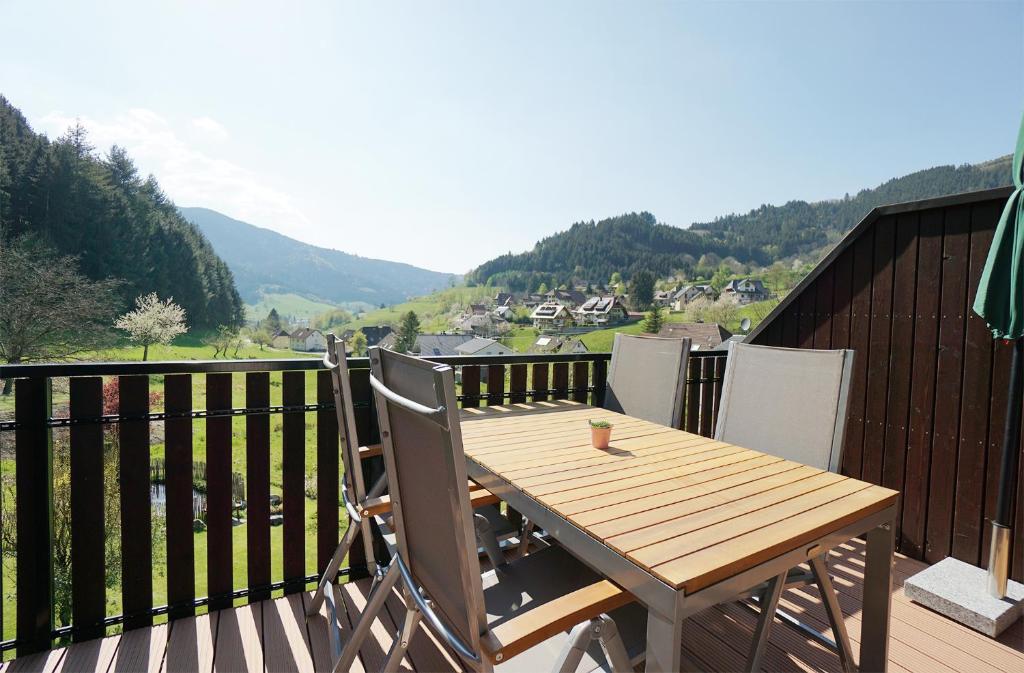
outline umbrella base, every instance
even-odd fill
[[[992,596],[989,591],[989,577],[987,571],[950,557],[907,579],[904,584],[905,594],[912,600],[957,622],[991,637],[995,638],[1024,614],[1024,584],[1008,580],[1006,597],[1000,599]]]

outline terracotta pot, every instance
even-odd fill
[[[609,446],[612,429],[611,427],[603,428],[591,427],[592,441],[592,447],[599,449],[607,449]]]

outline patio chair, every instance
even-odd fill
[[[383,671],[396,671],[415,632],[423,623],[473,671],[489,671],[517,656],[516,668],[534,671],[545,657],[560,671],[572,671],[595,650],[592,640],[596,639],[605,654],[587,660],[587,666],[609,665],[612,670],[631,670],[629,659],[613,619],[605,613],[633,601],[631,595],[594,573],[560,547],[548,547],[482,576],[473,538],[473,524],[452,368],[373,347],[371,353],[371,383],[376,397],[386,468],[391,489],[397,548],[385,575],[372,594],[334,671],[347,671],[369,631],[369,626],[395,585],[400,585],[406,607],[404,618],[394,620],[402,626],[388,652]]]
[[[687,362],[691,344],[690,338],[665,338],[650,336],[636,336],[616,333],[607,380],[604,408],[648,421],[676,428],[681,427],[683,408],[683,393],[686,377]]]
[[[824,470],[838,472],[840,465],[851,370],[854,353],[850,350],[823,350],[793,349],[734,343],[731,347],[723,378],[721,399],[715,439],[757,450]],[[748,663],[753,671],[759,669],[774,616],[836,650],[845,671],[853,670],[852,652],[843,617],[826,567],[825,555],[811,558],[809,571],[798,567],[748,592],[761,608]],[[835,643],[776,607],[783,589],[817,583],[835,638]]]
[[[365,488],[362,461],[382,454],[381,445],[362,446],[358,440],[344,341],[328,333],[324,364],[331,372],[333,393],[341,444],[343,471],[340,494],[349,520],[344,535],[323,573],[306,611],[307,619],[318,613],[324,602],[328,603],[330,639],[334,656],[341,653],[340,628],[335,597],[331,588],[340,568],[357,536],[361,532],[367,565],[376,583],[383,577],[384,569],[376,559],[370,522],[375,516],[382,525],[390,517],[392,505],[390,496],[385,493],[388,485],[385,473],[379,477],[368,492]],[[471,505],[482,510],[490,507],[495,511],[475,515],[474,520],[478,538],[493,566],[504,563],[506,558],[500,547],[495,531],[502,531],[512,524],[502,524],[503,518],[497,510],[498,498],[473,482],[467,480]]]

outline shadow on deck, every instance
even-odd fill
[[[302,593],[83,643],[15,660],[0,666],[1,673],[74,671],[127,672],[243,671],[306,672],[330,670],[325,609],[319,618],[305,622],[303,609],[311,594]],[[992,671],[1010,673],[1024,670],[1024,622],[1019,621],[996,641],[961,626],[911,602],[903,595],[902,582],[925,565],[904,557],[896,557],[890,648],[890,671],[936,673]],[[752,613],[734,604],[716,607],[690,619],[684,632],[684,652],[707,671],[741,671],[756,618]],[[772,671],[839,671],[839,657],[794,630],[775,623],[764,669]],[[857,653],[861,628],[861,587],[864,565],[862,543],[856,541],[832,553],[829,563],[854,649]],[[353,671],[379,671],[404,606],[396,593],[388,603],[383,622],[376,623]],[[426,672],[462,670],[454,656],[445,651],[428,631],[421,628],[411,645],[401,670]],[[814,588],[786,591],[780,606],[820,632],[829,634],[825,613]],[[347,610],[357,616],[365,604],[369,580],[343,586]]]

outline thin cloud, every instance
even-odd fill
[[[227,139],[228,135],[227,131],[222,124],[211,118],[206,116],[192,119],[192,126],[198,129],[214,140],[219,141],[223,141]]]
[[[77,118],[89,132],[90,142],[104,153],[115,143],[127,150],[143,175],[154,173],[165,192],[178,204],[212,208],[246,221],[280,230],[311,230],[310,222],[288,195],[271,186],[256,173],[228,160],[204,152],[185,140],[192,129],[199,129],[210,136],[220,133],[227,139],[227,129],[209,117],[195,118],[180,126],[147,108],[132,108],[109,119]],[[51,112],[40,119],[40,127],[52,137],[61,136],[77,119],[61,112]]]

